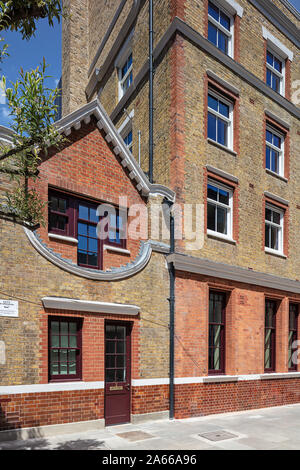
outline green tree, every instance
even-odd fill
[[[12,119],[11,127],[13,132],[12,145],[0,145],[0,173],[8,175],[11,182],[11,189],[5,192],[4,196],[0,202],[0,218],[24,225],[33,229],[40,224],[43,224],[43,213],[44,205],[41,201],[32,183],[39,177],[39,166],[42,155],[46,155],[50,147],[58,147],[64,140],[54,124],[57,107],[54,102],[60,90],[49,89],[46,85],[47,76],[46,67],[45,59],[35,70],[26,71],[20,70],[19,79],[8,87],[5,77],[2,77],[1,85],[6,96]],[[59,0],[9,0],[0,2],[0,34],[7,30],[20,32],[23,40],[28,40],[35,34],[37,21],[42,18],[48,18],[49,25],[52,26],[55,19],[59,21],[63,11]],[[7,47],[2,36],[1,41],[0,61],[2,62],[8,54]]]

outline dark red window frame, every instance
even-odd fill
[[[289,331],[288,346],[289,350],[288,363],[289,368],[288,366],[289,371],[297,371],[297,363],[293,364],[291,361],[292,356],[295,351],[292,347],[293,342],[297,340],[298,340],[298,321],[299,309],[299,305],[294,303],[290,303],[289,306]]]
[[[275,372],[276,366],[276,317],[278,305],[276,300],[266,299],[265,304],[265,331],[264,354],[264,368],[265,372]],[[268,364],[266,361],[266,357],[267,351],[269,351],[268,358]]]
[[[51,315],[48,319],[48,374],[49,382],[74,381],[82,380],[82,318],[65,317],[61,316],[57,317]],[[67,364],[67,369],[68,371],[70,362],[74,362],[70,355],[70,351],[75,351],[76,373],[72,374],[69,373],[65,374],[52,374],[51,369],[52,364],[58,364],[58,371],[60,372],[61,368],[61,364]],[[60,360],[60,353],[65,351],[67,358],[67,362]],[[55,335],[59,337],[59,342],[58,346],[53,344],[52,339]],[[70,340],[71,336],[76,337],[76,346],[72,345]],[[58,335],[54,328],[53,323],[59,323],[59,330]],[[63,323],[68,325],[68,333],[64,332],[62,328]],[[76,333],[72,332],[70,326],[72,324],[76,324]],[[68,345],[62,344],[62,337],[68,338]],[[55,358],[52,357],[55,353]]]
[[[96,227],[98,222],[90,220],[85,220],[79,217],[79,205],[81,203],[91,208],[95,209],[102,203],[101,201],[97,202],[65,193],[54,189],[50,189],[49,194],[48,230],[49,233],[72,237],[78,239],[78,223],[85,223],[91,226],[93,225]],[[126,226],[124,226],[125,233],[125,237],[121,237],[119,242],[107,238],[103,240],[98,239],[98,247],[97,254],[98,252],[97,265],[86,263],[79,262],[79,253],[78,256],[78,265],[81,266],[94,269],[102,269],[103,245],[107,245],[126,249]],[[51,227],[51,214],[63,216],[67,219],[65,230],[60,230],[55,227]],[[53,197],[59,198],[65,200],[67,209],[65,213],[54,211],[51,207],[51,198]],[[112,228],[118,234],[122,231],[118,225]],[[115,208],[117,218],[121,216],[121,211]],[[110,228],[108,222],[104,227],[105,231],[109,232]]]
[[[208,372],[210,375],[219,374],[225,374],[225,322],[226,312],[227,294],[224,292],[215,291],[211,290],[209,293],[209,333],[208,356]],[[216,301],[221,299],[222,305],[221,312],[221,316],[220,320],[216,319]],[[214,353],[217,348],[219,349],[219,368],[213,368],[213,363]],[[214,340],[215,338],[215,330],[219,328],[219,346],[216,348]]]

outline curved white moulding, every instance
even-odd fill
[[[115,281],[125,279],[138,273],[145,268],[149,261],[153,250],[163,253],[167,253],[169,248],[167,245],[149,241],[145,242],[141,242],[140,252],[136,259],[124,266],[117,268],[112,268],[106,271],[96,270],[81,267],[76,265],[70,261],[62,258],[61,255],[57,254],[39,239],[35,232],[33,232],[26,228],[23,228],[31,244],[37,251],[40,254],[49,261],[60,268],[72,274],[89,279],[104,281]]]

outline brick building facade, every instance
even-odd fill
[[[177,418],[300,402],[300,368],[292,358],[300,325],[298,313],[300,300],[298,240],[299,236],[298,165],[300,134],[297,82],[300,76],[299,49],[299,13],[285,0],[154,0],[154,182],[150,182],[146,175],[149,169],[149,63],[148,59],[149,3],[142,0],[124,1],[66,0],[65,5],[70,15],[63,22],[62,117],[58,124],[69,141],[63,150],[52,154],[42,162],[38,187],[43,201],[52,200],[56,210],[45,210],[47,225],[35,234],[1,220],[2,292],[19,301],[19,317],[0,317],[2,352],[0,363],[0,428],[4,430],[80,422],[102,424],[169,415],[169,266],[175,269],[175,344],[174,411]],[[169,240],[151,238],[127,239],[124,245],[116,238],[102,244],[89,234],[96,221],[94,212],[101,201],[118,207],[120,195],[127,198],[128,206],[150,207],[167,199],[183,207],[200,204],[204,210],[204,246],[192,250],[187,239],[176,239],[175,252],[169,255]],[[128,354],[113,357],[108,348],[126,344]],[[117,376],[126,370],[126,381]],[[56,359],[63,352],[69,359]]]

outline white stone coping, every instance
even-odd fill
[[[140,311],[140,307],[135,305],[112,303],[98,301],[94,301],[71,299],[67,298],[55,297],[43,297],[42,301],[44,308],[52,309],[65,310],[82,311],[87,312],[107,314],[128,315],[137,315]]]
[[[42,384],[4,386],[0,386],[0,395],[8,395],[21,394],[38,393],[51,392],[70,391],[91,390],[104,389],[105,383],[104,381],[85,382],[83,381],[75,381],[73,382],[62,382]],[[264,380],[289,379],[300,378],[300,372],[289,372],[285,373],[268,373],[260,374],[238,375],[223,375],[192,377],[179,377],[174,380],[175,385],[183,385],[205,383],[216,383],[237,382],[259,380]],[[153,378],[149,379],[132,379],[131,384],[132,387],[154,386],[161,385],[169,385],[169,378]]]
[[[222,8],[222,6],[226,9],[233,15],[236,14],[240,17],[242,17],[244,9],[234,0],[217,0],[216,4],[217,3],[219,3]]]
[[[78,240],[75,238],[61,235],[52,233],[48,233],[49,238],[55,239],[72,243],[74,243],[78,244]]]
[[[263,38],[267,40],[267,41],[275,51],[277,53],[285,58],[287,58],[291,61],[293,61],[293,52],[291,51],[280,41],[269,31],[263,26],[262,27],[262,32]]]
[[[130,255],[130,251],[126,249],[113,246],[109,245],[105,245],[104,244],[103,249],[107,251],[111,251],[122,254]]]

